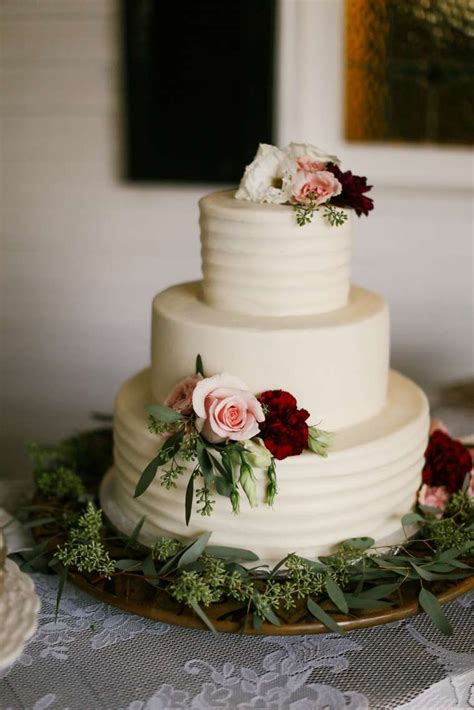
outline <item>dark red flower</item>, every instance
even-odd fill
[[[367,178],[361,176],[353,175],[351,171],[342,172],[338,166],[334,163],[330,163],[325,167],[328,171],[332,172],[342,185],[342,190],[339,195],[331,198],[330,203],[336,206],[353,208],[358,216],[362,214],[367,215],[374,206],[373,200],[364,194],[372,189],[372,185],[367,185]]]
[[[260,426],[260,435],[265,445],[276,459],[280,460],[292,455],[299,455],[307,447],[308,439],[308,426],[306,422],[310,415],[305,409],[298,409],[296,400],[290,393],[283,390],[268,390],[259,395],[258,399],[264,407],[265,415],[265,420]]]
[[[466,474],[472,470],[472,460],[469,450],[459,441],[452,438],[442,430],[435,430],[430,437],[425,455],[425,463],[422,474],[423,483],[433,487],[444,486],[452,493],[461,490]]]

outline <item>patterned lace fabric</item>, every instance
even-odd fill
[[[188,710],[232,709],[245,710],[350,710],[403,708],[407,710],[426,710],[474,707],[474,655],[473,640],[474,594],[465,596],[447,606],[447,612],[456,634],[448,639],[436,631],[426,617],[420,616],[388,625],[350,633],[342,638],[334,634],[292,637],[245,637],[234,635],[213,636],[210,632],[184,629],[142,619],[101,603],[70,585],[66,587],[57,621],[55,615],[57,578],[36,573],[34,580],[42,602],[39,630],[15,665],[0,672],[0,709],[5,710],[65,710]]]

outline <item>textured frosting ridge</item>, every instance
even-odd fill
[[[346,305],[350,286],[351,234],[350,216],[344,224],[338,227],[330,227],[323,215],[323,209],[314,215],[313,221],[303,227],[298,226],[292,206],[260,204],[234,199],[235,191],[215,192],[200,200],[200,217],[204,300],[213,308],[247,315],[292,316],[330,312]]]
[[[308,452],[278,462],[278,495],[273,509],[264,504],[265,476],[257,470],[259,507],[253,511],[244,500],[239,516],[232,515],[229,500],[217,495],[213,516],[206,518],[194,513],[189,527],[184,522],[184,498],[188,475],[183,474],[176,489],[166,490],[157,477],[145,494],[137,499],[133,499],[133,490],[144,467],[156,453],[158,442],[156,437],[146,431],[145,405],[150,399],[149,374],[147,370],[130,379],[118,394],[115,413],[115,468],[113,474],[113,497],[127,518],[134,522],[145,514],[144,536],[151,540],[163,534],[187,539],[211,529],[213,544],[236,545],[252,549],[263,559],[278,560],[291,551],[310,557],[328,553],[337,542],[349,537],[367,535],[381,541],[400,529],[400,517],[412,506],[418,486],[428,432],[428,406],[425,396],[414,383],[395,372],[391,372],[387,402],[381,413],[373,419],[338,433],[329,458],[321,459]]]
[[[297,399],[300,406],[306,408],[315,418],[312,423],[322,422],[323,427],[330,430],[339,430],[374,416],[384,405],[387,388],[389,352],[389,322],[387,306],[381,297],[363,289],[353,288],[347,306],[331,313],[308,316],[278,318],[232,315],[213,309],[201,300],[199,282],[175,286],[160,294],[154,300],[152,322],[152,389],[155,400],[162,403],[176,383],[194,370],[196,354],[201,353],[207,374],[229,372],[238,375],[254,393],[280,388],[290,391]]]

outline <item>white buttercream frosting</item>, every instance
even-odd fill
[[[155,400],[162,403],[177,382],[194,371],[196,354],[202,354],[206,376],[227,371],[241,378],[254,394],[269,389],[285,389],[296,397],[300,406],[308,410],[312,416],[311,423],[321,422],[323,429],[338,430],[374,416],[384,405],[386,395],[389,352],[389,336],[388,309],[382,297],[363,289],[353,288],[347,305],[342,309],[319,315],[280,318],[232,315],[213,309],[202,300],[200,282],[172,287],[154,299],[152,323],[152,388]]]
[[[148,432],[145,406],[152,398],[148,371],[143,371],[126,383],[118,394],[115,413],[115,461],[111,497],[127,518],[136,521],[146,515],[143,536],[149,542],[163,535],[187,540],[206,531],[212,531],[212,543],[251,549],[264,559],[278,560],[291,551],[309,557],[328,553],[342,539],[357,536],[371,536],[380,541],[400,529],[400,518],[413,504],[419,483],[428,429],[428,406],[425,396],[415,384],[395,372],[391,373],[386,405],[375,418],[337,433],[329,458],[323,459],[309,452],[277,462],[278,495],[272,509],[265,504],[265,477],[263,471],[257,471],[259,506],[253,510],[243,499],[240,514],[234,516],[228,499],[216,494],[215,510],[210,517],[202,517],[194,511],[190,525],[186,526],[184,516],[184,496],[191,468],[179,479],[177,488],[169,490],[160,485],[159,475],[141,497],[133,499],[133,491],[144,467],[156,454],[160,439]]]
[[[200,200],[200,216],[204,299],[209,305],[218,310],[247,315],[280,316],[293,316],[331,312],[346,305],[350,286],[351,233],[350,209],[346,211],[348,219],[341,227],[330,226],[324,216],[324,207],[314,214],[312,222],[304,226],[297,225],[295,213],[291,206],[257,203],[235,199],[233,191],[213,193]]]

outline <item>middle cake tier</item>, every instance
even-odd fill
[[[201,281],[174,286],[154,298],[152,321],[152,363],[151,376],[153,397],[158,402],[163,402],[177,382],[193,372],[197,354],[201,354],[206,375],[227,372],[244,380],[252,392],[259,393],[268,389],[285,389],[296,397],[299,405],[311,413],[311,424],[320,423],[322,428],[332,431],[343,429],[373,417],[383,409],[386,400],[389,362],[389,317],[387,305],[381,296],[357,287],[351,289],[347,306],[330,313],[292,317],[245,316],[218,311],[202,301]]]

